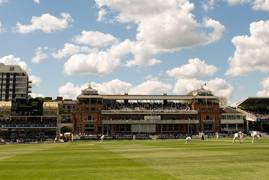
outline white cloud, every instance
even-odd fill
[[[8,0],[0,0],[0,6],[5,3],[8,3]]]
[[[236,49],[232,57],[229,58],[229,63],[230,67],[226,73],[227,75],[236,76],[246,74],[255,71],[268,72],[269,68],[269,63],[268,59],[269,55],[269,21],[257,21],[259,22],[254,22],[250,24],[250,36],[245,35],[243,36],[235,36],[232,41]]]
[[[100,74],[98,75],[108,74],[112,72],[121,66],[121,60],[124,56],[128,54],[130,50],[130,46],[132,46],[132,42],[128,40],[126,40],[118,44],[113,45],[110,49],[93,52],[89,54],[76,54],[70,57],[64,65],[64,69],[65,73],[70,75],[73,74]]]
[[[187,94],[192,91],[197,89],[201,88],[201,87],[204,83],[204,81],[193,78],[194,79],[181,79],[177,80],[177,81],[174,86],[173,92],[176,94]]]
[[[100,94],[121,94],[128,93],[129,91],[132,86],[133,85],[127,82],[122,81],[118,79],[115,79],[110,81],[102,83],[94,83],[96,82],[91,83],[91,86],[96,89],[97,89]]]
[[[39,97],[46,97],[44,95],[40,93],[36,93],[32,92],[31,94],[30,92],[30,96],[34,98]]]
[[[219,97],[224,97],[229,99],[231,97],[233,90],[233,89],[232,85],[231,85],[223,79],[219,78],[216,78],[207,82],[206,88],[213,92],[213,94]]]
[[[99,94],[123,94],[129,91],[132,86],[130,83],[122,81],[118,79],[114,79],[112,80],[107,82],[101,83],[92,82],[90,83],[92,87],[92,88],[97,89]],[[81,95],[81,90],[86,89],[84,88],[88,87],[88,83],[87,83],[80,85],[76,85],[70,82],[67,83],[59,88],[58,93],[59,95],[64,97],[67,98],[76,99],[76,98],[80,93]]]
[[[214,8],[216,4],[216,0],[204,0],[202,4],[202,6],[204,10],[204,11],[208,11],[214,9]]]
[[[212,79],[214,80],[205,81],[193,78],[191,79],[178,79],[174,87],[173,92],[177,94],[186,94],[194,90],[200,89],[206,82],[206,84],[205,88],[211,91],[212,91],[213,94],[220,97],[224,97],[229,99],[231,96],[233,91],[233,87],[227,82],[223,79],[219,78]]]
[[[37,76],[33,75],[30,75],[29,78],[30,81],[32,81],[32,85],[39,85],[41,81],[41,78]]]
[[[140,94],[144,95],[155,94],[160,94],[169,93],[171,91],[172,87],[170,84],[162,82],[158,80],[154,80],[154,79],[152,80],[147,80],[138,85],[131,88],[129,92],[129,94]]]
[[[0,33],[5,31],[5,29],[2,24],[0,20]]]
[[[114,36],[110,34],[106,34],[101,32],[95,31],[82,31],[80,35],[76,36],[73,41],[76,43],[81,44],[88,45],[94,47],[101,47],[113,44],[118,43],[118,40]]]
[[[199,45],[205,45],[216,41],[220,39],[225,28],[219,22],[209,18],[204,20],[204,22],[200,23],[196,20],[192,12],[195,5],[188,0],[170,0],[169,2],[161,0],[157,0],[152,3],[151,1],[129,0],[113,0],[109,1],[103,0],[96,0],[97,5],[101,11],[106,8],[111,10],[117,14],[116,19],[119,22],[128,24],[133,23],[137,25],[137,31],[135,45],[132,51],[134,58],[126,64],[129,66],[138,66],[153,65],[161,62],[153,57],[160,53],[177,51],[183,48],[191,47]]]
[[[205,84],[205,81],[200,80],[196,79],[184,79],[178,80],[173,89],[172,85],[164,82],[157,79],[149,79],[137,85],[132,84],[118,79],[115,79],[110,81],[102,83],[91,82],[91,86],[99,92],[99,94],[123,94],[127,92],[129,94],[140,94],[145,95],[158,94],[171,93],[172,89],[174,93],[179,94],[186,94],[194,90],[201,88],[201,86]],[[217,78],[207,82],[206,88],[210,90],[216,95],[222,97],[230,97],[232,93],[233,89],[231,85],[224,80],[219,78]],[[70,98],[74,99],[80,94],[82,89],[84,89],[89,85],[87,83],[80,85],[75,85],[69,82],[59,88],[59,95],[66,98]]]
[[[58,91],[59,96],[61,96],[67,99],[76,99],[76,98],[81,92],[81,90],[86,88],[88,84],[87,83],[82,85],[74,85],[73,83],[69,82],[67,82],[67,83],[59,88]]]
[[[255,10],[269,11],[269,0],[227,0],[229,5],[247,4],[248,4]]]
[[[261,90],[257,92],[257,96],[269,96],[269,77],[268,77],[264,79],[261,84],[262,86],[262,90]]]
[[[49,33],[61,30],[66,29],[68,26],[73,20],[69,13],[61,13],[61,17],[56,17],[48,13],[47,13],[38,17],[34,16],[31,20],[31,24],[27,25],[26,25],[19,23],[16,24],[16,31],[20,33],[25,34],[35,31],[39,30],[45,32],[45,33]]]
[[[15,56],[11,54],[11,55],[4,56],[0,58],[0,63],[3,63],[7,65],[19,65],[23,70],[27,71],[28,69],[27,64],[22,60],[21,59],[21,58]]]
[[[230,5],[234,5],[243,4],[251,2],[251,0],[227,0],[228,4]]]
[[[40,4],[40,0],[33,0],[34,3],[39,4]]]
[[[166,72],[170,77],[174,77],[178,79],[185,78],[200,78],[206,76],[213,75],[217,70],[217,68],[215,66],[207,64],[205,61],[201,60],[198,58],[193,58],[195,59],[190,59],[188,60],[188,64],[185,64],[179,67],[174,68],[170,70],[167,70]]]
[[[65,43],[63,48],[58,50],[57,51],[57,52],[52,53],[52,56],[57,59],[60,59],[67,58],[78,53],[90,53],[94,51],[94,50],[86,46],[81,46],[70,43]]]
[[[88,54],[77,54],[70,57],[64,65],[64,69],[65,73],[70,75],[73,74],[108,74],[112,72],[117,68],[120,66],[120,59],[116,58],[117,59],[111,59],[109,53],[105,52],[100,52]]]
[[[91,86],[98,91],[99,94],[122,94],[126,93],[133,94],[161,94],[166,93],[171,91],[172,87],[170,84],[167,84],[156,79],[154,80],[147,80],[144,82],[135,86],[130,83],[116,79],[110,81],[102,83],[91,82]],[[58,93],[59,95],[64,97],[74,99],[80,94],[82,89],[85,89],[88,85],[87,83],[80,85],[74,85],[73,83],[69,82],[59,88]]]
[[[46,51],[48,50],[48,47],[39,47],[37,48],[36,48],[34,56],[32,58],[32,63],[38,64],[42,62],[44,59],[48,58],[48,55]]]
[[[161,63],[161,61],[153,57],[153,54],[156,54],[156,52],[154,52],[154,48],[149,46],[146,44],[142,44],[139,42],[133,42],[133,44],[130,50],[130,51],[133,55],[133,59],[129,60],[126,65],[129,67],[137,66],[139,67],[143,67],[152,66]]]
[[[104,16],[105,17],[107,13],[105,9],[100,9],[98,12],[97,22],[98,20],[99,22],[104,20]]]
[[[258,10],[269,11],[269,0],[255,0],[253,4],[253,9]]]

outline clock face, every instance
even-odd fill
[[[195,91],[193,92],[193,96],[195,96],[199,93],[196,91]]]

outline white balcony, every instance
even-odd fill
[[[242,119],[221,119],[221,124],[243,124],[244,122],[244,120]]]

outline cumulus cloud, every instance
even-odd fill
[[[202,4],[202,6],[205,12],[206,10],[206,12],[213,9],[214,9],[214,8],[216,4],[216,0],[204,0]]]
[[[24,63],[26,62],[20,59],[22,58],[17,57],[12,54],[10,55],[4,56],[0,58],[0,63],[4,63],[6,65],[19,65],[23,70],[27,71],[28,69],[28,67],[26,63]]]
[[[95,51],[87,46],[81,46],[70,43],[65,43],[63,48],[56,51],[57,52],[52,53],[52,56],[57,59],[60,59],[67,58],[73,55],[81,53],[85,53],[87,54],[92,52]]]
[[[53,54],[54,58],[65,58],[69,57],[67,61],[64,65],[64,72],[67,74],[96,74],[101,75],[110,73],[124,65],[128,67],[141,67],[152,66],[161,63],[160,59],[156,58],[157,55],[164,53],[170,53],[185,48],[212,43],[220,39],[225,28],[220,22],[210,18],[204,18],[203,22],[198,22],[192,13],[195,5],[188,0],[172,0],[168,2],[158,0],[154,3],[147,2],[136,0],[114,0],[110,1],[100,0],[96,0],[100,13],[103,14],[101,19],[108,13],[112,12],[117,22],[136,25],[137,29],[135,40],[125,40],[121,41],[112,35],[96,31],[83,31],[72,39],[72,43],[79,44],[77,45],[66,44],[64,48]],[[80,49],[81,45],[87,46],[91,48],[95,48],[93,52],[86,52]]]
[[[186,94],[194,90],[201,89],[199,88],[203,87],[211,91],[212,91],[213,94],[220,97],[224,97],[229,99],[231,96],[233,91],[233,87],[226,81],[224,79],[218,78],[213,79],[208,81],[198,80],[200,79],[191,78],[193,79],[178,79],[174,87],[173,92],[177,94]],[[206,85],[206,86],[203,85],[207,84]]]
[[[32,92],[31,94],[30,92],[30,96],[34,98],[39,97],[46,97],[41,93],[36,93]]]
[[[176,79],[177,79],[176,83],[174,84],[173,91],[176,94],[186,94],[194,90],[200,89],[202,87],[212,91],[213,94],[220,97],[226,97],[229,99],[231,96],[233,91],[233,87],[226,80],[219,78],[217,78],[205,81],[200,79],[204,77],[213,75],[217,70],[215,66],[208,64],[203,60],[198,59],[200,58],[195,58],[193,59],[189,59],[187,64],[182,65],[182,66],[171,69],[166,71],[167,75]]]
[[[106,17],[107,11],[104,9],[100,9],[98,12],[97,22],[98,20],[99,22],[103,20],[104,20],[105,15]]]
[[[258,10],[269,11],[269,0],[255,0],[253,4],[253,9]]]
[[[75,99],[81,92],[81,90],[86,88],[88,84],[78,85],[76,85],[70,82],[67,82],[67,83],[59,88],[58,91],[59,96],[61,96],[68,99]]]
[[[0,0],[0,6],[5,3],[8,3],[8,0]]]
[[[207,88],[211,91],[213,92],[213,94],[219,97],[224,97],[229,99],[231,97],[233,90],[233,89],[232,85],[228,83],[228,82],[223,79],[219,78],[215,78],[215,79],[208,81],[206,87]]]
[[[100,94],[121,94],[128,93],[132,86],[133,85],[127,82],[122,81],[118,79],[114,79],[112,80],[107,82],[101,83],[97,83],[95,82],[91,83],[91,86],[96,89],[97,89]]]
[[[232,39],[232,43],[233,43],[236,49],[232,57],[229,58],[229,63],[230,67],[226,73],[227,75],[236,76],[242,75],[251,72],[256,71],[267,72],[269,69],[269,63],[268,59],[269,55],[269,21],[257,21],[259,22],[254,22],[250,24],[250,35],[236,36]]]
[[[135,46],[132,50],[134,57],[131,61],[126,64],[129,66],[138,66],[153,65],[161,62],[159,60],[153,57],[160,53],[177,51],[183,48],[191,47],[199,45],[205,45],[216,41],[220,39],[225,28],[220,22],[206,17],[203,22],[199,23],[192,13],[195,5],[188,0],[172,0],[168,1],[157,0],[153,3],[149,1],[148,2],[137,0],[114,0],[110,1],[102,0],[95,0],[101,12],[106,8],[116,12],[116,20],[121,23],[126,23],[128,24],[133,23],[137,25],[137,31],[135,43]]]
[[[40,0],[33,0],[34,3],[39,4],[40,4]]]
[[[99,91],[98,92],[98,93],[103,94],[121,94],[128,93],[130,89],[133,86],[130,83],[122,81],[118,79],[114,79],[112,80],[107,82],[101,83],[92,82],[90,83],[92,87],[93,88]],[[88,83],[87,83],[80,85],[76,85],[70,82],[67,82],[67,83],[59,88],[58,93],[59,95],[64,97],[67,98],[75,99],[81,92],[81,90],[85,89],[88,85]]]
[[[157,59],[153,57],[153,54],[157,54],[157,53],[152,46],[145,44],[144,44],[140,42],[133,42],[132,47],[131,45],[130,51],[133,55],[133,59],[130,60],[125,64],[129,67],[137,66],[139,67],[143,67],[152,66],[161,63],[161,60]]]
[[[46,33],[50,33],[61,30],[66,29],[68,26],[73,20],[70,14],[66,13],[61,13],[61,17],[56,17],[48,13],[47,13],[38,17],[36,16],[32,17],[31,22],[31,24],[25,25],[18,22],[16,25],[16,31],[23,34],[26,34],[31,32],[40,30]]]
[[[243,4],[251,2],[251,0],[227,0],[228,4],[230,5],[234,5]]]
[[[190,59],[188,60],[188,64],[185,64],[179,67],[174,68],[170,70],[167,70],[166,72],[170,77],[174,77],[178,79],[183,78],[198,78],[206,76],[213,75],[217,70],[217,68],[215,66],[207,64],[204,60],[200,60],[199,58],[193,58],[195,59]]]
[[[5,31],[5,29],[0,20],[0,33]]]
[[[48,50],[48,47],[38,47],[35,51],[34,56],[32,58],[32,63],[38,64],[42,62],[44,59],[48,58],[48,55],[46,51]]]
[[[177,94],[186,94],[194,90],[198,89],[202,87],[202,84],[203,86],[205,82],[204,81],[193,78],[194,79],[178,79],[175,84],[173,90],[174,93]]]
[[[257,92],[257,96],[269,96],[269,77],[268,77],[264,79],[261,84],[262,86],[262,90],[261,90]]]
[[[162,94],[170,92],[172,88],[172,85],[163,82],[155,79],[151,79],[153,80],[147,80],[136,86],[130,89],[129,94],[141,94],[145,95],[152,94]]]
[[[39,85],[41,81],[41,78],[37,76],[33,75],[30,75],[29,78],[30,81],[32,81],[32,85]]]
[[[113,44],[118,43],[118,40],[114,36],[110,34],[106,34],[101,32],[95,31],[82,31],[80,35],[76,36],[73,41],[78,44],[82,44],[87,45],[94,47],[101,47]]]
[[[121,66],[121,61],[123,57],[129,53],[130,46],[132,46],[132,42],[128,40],[126,40],[118,44],[113,45],[110,49],[106,50],[102,50],[90,53],[91,54],[76,54],[70,57],[64,65],[64,69],[65,73],[70,75],[73,74],[100,74],[98,75],[108,74],[112,72],[116,69]]]
[[[269,0],[227,0],[228,4],[233,5],[244,4],[248,4],[255,10],[269,11]]]
[[[110,81],[102,83],[91,82],[91,86],[95,89],[101,94],[122,94],[126,93],[131,94],[140,94],[144,95],[157,94],[171,93],[172,91],[176,94],[186,94],[194,90],[201,88],[206,82],[201,80],[195,79],[181,79],[177,81],[174,87],[170,84],[157,79],[149,79],[142,82],[140,84],[134,85],[128,82],[122,81],[118,79],[115,79]],[[230,97],[234,88],[227,82],[224,79],[216,78],[209,81],[208,80],[206,88],[210,90],[216,95],[220,97]],[[76,85],[70,82],[69,82],[64,85],[60,87],[58,92],[60,96],[62,96],[66,98],[70,98],[74,99],[80,94],[82,89],[84,89],[89,85],[87,83],[80,85]]]
[[[172,86],[156,79],[148,80],[137,85],[136,86],[124,81],[122,81],[118,79],[115,79],[110,81],[102,83],[91,82],[91,86],[95,89],[97,89],[100,94],[122,94],[126,93],[133,94],[137,94],[138,91],[139,93],[140,94],[161,94],[166,93],[171,91],[172,87]],[[88,85],[89,84],[76,85],[70,82],[69,82],[59,88],[58,94],[66,98],[70,98],[74,99],[80,94],[82,89],[85,89]]]

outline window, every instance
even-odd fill
[[[213,127],[213,125],[211,124],[204,124],[204,130],[206,130],[211,131]]]
[[[94,130],[94,126],[93,122],[89,121],[87,121],[85,125],[85,131],[93,131]]]
[[[229,124],[229,128],[232,129],[236,129],[236,124]]]

